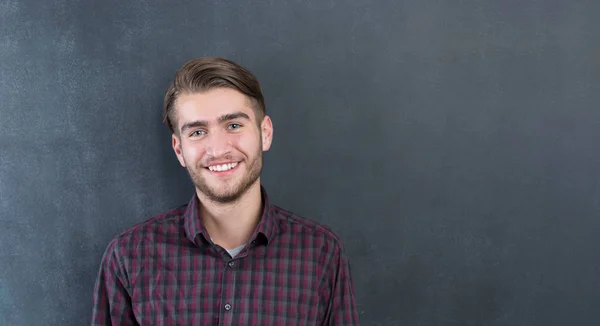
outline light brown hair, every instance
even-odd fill
[[[238,64],[228,59],[215,57],[204,57],[191,60],[185,63],[176,73],[173,81],[169,87],[165,95],[163,109],[163,121],[173,133],[178,134],[174,112],[177,99],[181,94],[201,92],[210,90],[216,88],[230,88],[238,91],[246,95],[251,102],[254,110],[257,122],[259,125],[266,113],[266,109],[262,92],[260,85],[257,79],[250,71]]]

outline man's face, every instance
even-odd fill
[[[270,148],[273,128],[270,118],[266,115],[259,126],[249,100],[244,94],[230,88],[216,88],[208,91],[180,95],[175,106],[175,118],[177,131],[172,138],[172,146],[182,166],[186,168],[198,192],[213,201],[223,203],[234,201],[259,180],[262,164],[262,153]]]

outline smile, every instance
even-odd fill
[[[217,172],[226,171],[232,169],[238,165],[238,162],[233,162],[235,163],[231,163],[219,165],[210,166],[207,168],[211,171],[219,171]]]

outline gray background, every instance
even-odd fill
[[[275,128],[274,147],[267,153],[263,181],[276,204],[329,225],[344,239],[351,259],[362,325],[600,325],[600,152],[597,145],[600,135],[600,1],[485,0],[445,1],[426,0],[372,1],[31,1],[1,0],[0,11],[0,325],[82,325],[90,323],[93,284],[102,252],[112,237],[137,222],[187,202],[194,190],[172,152],[168,130],[160,121],[162,98],[174,72],[188,59],[205,55],[230,57],[249,68],[260,79]]]

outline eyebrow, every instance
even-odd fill
[[[237,112],[229,114],[222,115],[224,116],[219,117],[218,122],[221,123],[228,121],[237,119],[241,119],[250,120],[249,116],[246,114],[242,112]]]
[[[243,119],[250,120],[250,117],[246,114],[242,112],[234,112],[236,113],[231,113],[220,116],[217,120],[219,124],[221,124],[227,121],[238,119]],[[181,128],[181,132],[191,128],[202,127],[207,127],[209,123],[207,121],[203,120],[197,120],[195,121],[189,122],[184,124]]]

